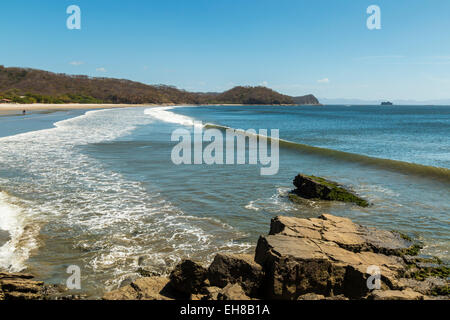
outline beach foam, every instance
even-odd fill
[[[169,107],[158,107],[146,109],[144,112],[146,114],[157,120],[169,123],[178,124],[183,126],[192,127],[192,126],[203,127],[200,125],[194,120],[196,119],[183,115],[177,114],[173,112],[169,111],[178,107],[176,106]]]
[[[14,272],[19,272],[26,268],[25,263],[29,256],[31,250],[35,248],[37,244],[33,237],[37,230],[35,230],[31,227],[27,226],[27,222],[22,209],[18,206],[12,203],[15,199],[3,192],[0,192],[0,230],[7,232],[9,235],[9,240],[0,247],[0,269],[3,269]]]
[[[84,115],[55,123],[55,128],[25,133],[0,139],[0,161],[4,173],[11,172],[14,176],[0,175],[0,186],[18,196],[10,206],[6,195],[2,203],[7,213],[2,223],[12,234],[12,240],[2,247],[0,264],[14,270],[24,269],[30,250],[22,251],[24,239],[30,243],[41,244],[32,263],[44,265],[50,260],[57,273],[65,274],[65,264],[79,264],[86,273],[87,280],[103,289],[105,284],[112,288],[119,286],[120,279],[136,272],[138,258],[144,257],[148,268],[163,273],[184,257],[201,257],[205,260],[219,248],[224,251],[244,251],[248,249],[248,244],[233,241],[244,236],[229,226],[210,218],[200,218],[187,215],[161,196],[157,188],[130,180],[109,168],[100,160],[92,158],[83,148],[93,144],[110,144],[117,139],[125,136],[141,125],[152,123],[155,119],[144,115],[143,109],[91,110]],[[30,234],[30,225],[40,227],[45,236],[42,240],[34,228]],[[61,268],[55,265],[56,257],[60,257]],[[168,115],[156,112],[160,116]]]

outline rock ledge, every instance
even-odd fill
[[[326,214],[319,217],[307,219],[281,216],[272,219],[269,235],[260,237],[257,244],[255,255],[230,254],[218,253],[208,269],[190,260],[183,260],[174,270],[169,278],[142,278],[127,286],[106,294],[104,299],[175,299],[179,297],[197,300],[240,300],[257,299],[322,300],[373,299],[381,300],[392,299],[449,299],[448,284],[449,268],[443,265],[426,263],[420,257],[407,255],[414,251],[415,244],[398,233],[368,228],[355,224],[349,219]],[[379,283],[375,280],[379,273]]]

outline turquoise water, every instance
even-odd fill
[[[207,262],[219,251],[252,252],[258,236],[268,232],[270,219],[277,214],[311,218],[325,212],[348,217],[362,224],[404,232],[424,242],[423,254],[436,255],[449,262],[450,232],[450,107],[382,107],[378,106],[274,107],[210,107],[136,108],[90,111],[71,111],[31,115],[24,117],[0,117],[0,231],[0,268],[16,271],[27,269],[48,282],[65,283],[67,265],[79,265],[82,270],[82,292],[97,298],[106,289],[111,289],[136,277],[138,267],[164,274],[182,258],[188,257]],[[193,119],[220,126],[244,129],[280,129],[280,170],[275,176],[261,176],[259,165],[174,165],[171,161],[171,150],[177,142],[171,142],[172,131],[181,128],[192,130]],[[293,205],[285,197],[292,186],[292,180],[299,172],[317,175],[343,183],[371,202],[371,207],[361,208],[349,204],[312,202],[304,205]]]

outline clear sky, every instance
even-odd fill
[[[222,91],[237,85],[265,85],[286,94],[297,95],[312,93],[319,97],[335,98],[386,99],[450,99],[450,0],[444,0],[188,0],[69,0],[16,0],[0,2],[0,35],[1,42],[0,65],[29,67],[70,74],[124,78],[151,84],[169,84],[191,91]],[[67,15],[66,10],[69,5],[78,5],[81,9],[81,30],[69,30],[66,26]],[[377,4],[381,9],[381,30],[369,30],[366,25],[368,5]]]

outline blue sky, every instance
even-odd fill
[[[0,53],[0,65],[27,67],[71,74],[125,78],[150,84],[169,84],[191,91],[222,91],[237,85],[265,85],[286,94],[297,95],[312,93],[319,97],[335,98],[386,99],[410,99],[421,100],[450,98],[450,1],[446,0],[313,0],[178,0],[130,0],[126,1],[112,0],[16,0],[1,2],[0,35],[2,46]],[[366,26],[367,6],[377,4],[381,9],[381,30],[369,30]],[[78,5],[81,9],[81,30],[68,30],[66,8],[70,5]]]

